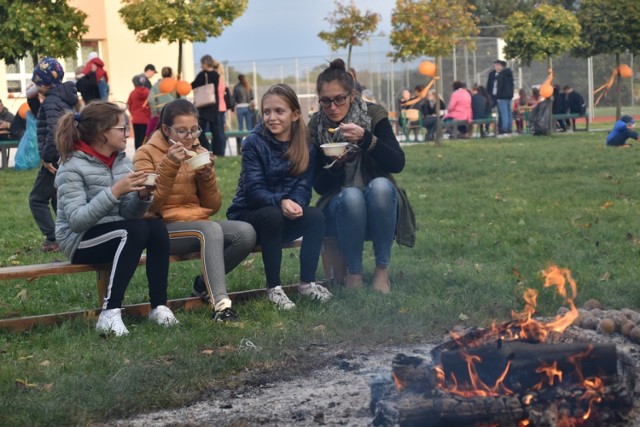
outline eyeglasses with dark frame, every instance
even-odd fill
[[[325,108],[330,108],[330,107],[332,103],[338,106],[344,105],[349,96],[348,92],[347,94],[341,95],[339,95],[333,98],[320,98],[318,101],[321,106]]]
[[[175,132],[176,135],[181,139],[183,139],[190,135],[194,138],[198,138],[201,134],[202,133],[202,129],[198,126],[197,130],[193,130],[175,129],[171,126],[167,126],[171,131]]]
[[[112,127],[109,129],[115,129],[122,130],[125,134],[129,132],[130,130],[130,125],[126,124],[127,125],[117,126]]]

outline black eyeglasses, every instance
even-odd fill
[[[326,108],[330,107],[332,103],[338,106],[344,105],[349,96],[349,94],[344,94],[346,95],[339,95],[333,98],[321,98],[319,99],[319,103],[322,107]]]
[[[126,124],[128,125],[118,126],[111,127],[111,129],[115,129],[122,130],[125,134],[129,132],[130,130],[130,125]]]
[[[195,130],[189,130],[181,129],[177,130],[170,126],[168,126],[169,129],[176,133],[177,136],[181,139],[187,138],[188,135],[190,135],[194,138],[198,138],[201,134],[203,130],[199,127]]]

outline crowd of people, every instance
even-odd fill
[[[108,85],[108,76],[98,56],[92,56],[86,66],[76,71],[76,81],[64,81],[64,70],[57,60],[47,57],[36,64],[28,103],[37,120],[37,136],[42,163],[29,198],[32,214],[45,238],[42,251],[61,250],[72,263],[108,263],[112,265],[103,306],[95,328],[102,334],[128,335],[121,313],[125,293],[143,251],[147,251],[147,275],[151,320],[166,327],[180,323],[167,305],[169,257],[174,254],[201,253],[201,271],[194,275],[193,294],[209,302],[214,320],[226,324],[241,320],[228,295],[225,275],[239,265],[258,243],[262,248],[267,299],[281,310],[295,309],[295,303],[283,289],[280,275],[283,244],[301,238],[299,283],[296,288],[299,295],[321,302],[329,301],[334,295],[315,280],[321,248],[327,236],[333,236],[347,272],[343,284],[353,289],[365,286],[363,252],[365,241],[372,240],[375,257],[370,288],[385,294],[392,291],[389,275],[392,241],[412,247],[415,239],[415,220],[405,192],[397,186],[392,174],[401,172],[406,161],[384,107],[364,100],[356,79],[340,59],[334,60],[318,77],[316,87],[320,107],[306,126],[296,92],[285,84],[273,85],[257,103],[246,77],[241,74],[232,90],[227,89],[220,64],[207,54],[201,60],[202,69],[192,86],[214,83],[217,103],[198,108],[190,101],[158,90],[158,83],[150,84],[156,68],[150,64],[134,79],[126,109],[101,98],[100,81]],[[224,151],[224,113],[230,104],[238,108],[239,125],[252,130],[243,142],[242,163],[236,194],[226,213],[228,220],[210,220],[223,204],[215,173],[215,157]],[[350,145],[342,154],[325,154],[324,146],[342,140]],[[9,129],[15,118],[0,110],[0,128]],[[136,150],[132,160],[124,153],[132,129]],[[206,158],[203,167],[192,167],[189,161],[196,155]],[[311,206],[313,188],[322,196],[316,206]],[[256,109],[263,119],[256,125],[251,117]],[[172,76],[172,69],[164,66],[162,76]],[[80,92],[84,84],[98,90]],[[208,128],[213,141],[202,138]]]

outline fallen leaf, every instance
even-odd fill
[[[27,290],[26,289],[22,289],[16,296],[16,297],[19,301],[24,302],[27,300],[28,296]]]
[[[324,324],[320,324],[316,326],[313,329],[313,330],[318,331],[324,331],[326,330],[326,326]]]
[[[477,273],[479,273],[482,269],[482,265],[478,263],[476,263],[475,265],[474,263],[474,268]]]
[[[501,194],[499,193],[497,193],[494,198],[495,198],[496,201],[503,201],[505,200]]]
[[[255,259],[256,258],[250,258],[252,259],[245,260],[242,264],[242,266],[248,269],[252,268],[253,263]]]
[[[212,349],[205,349],[201,351],[201,354],[208,355],[212,355],[216,352]]]
[[[465,321],[469,319],[469,317],[463,313],[460,313],[458,317],[460,321]]]
[[[40,363],[40,366],[46,367],[50,366],[51,362],[49,360],[45,360]]]
[[[16,385],[21,388],[25,389],[29,389],[36,388],[38,385],[35,383],[30,383],[26,380],[28,379],[16,379],[15,382]]]
[[[516,278],[520,278],[521,277],[521,273],[520,272],[517,268],[513,267],[512,268],[511,270],[512,272]]]
[[[609,281],[611,277],[611,273],[608,271],[607,271],[600,277],[600,281]]]
[[[27,356],[21,356],[17,359],[20,361],[29,360],[33,358],[33,355],[29,355]]]
[[[601,208],[606,209],[608,209],[613,206],[613,202],[609,201],[605,202],[601,207]]]
[[[53,386],[53,383],[46,383],[48,384],[44,384],[42,387],[43,390],[48,391],[52,390]]]

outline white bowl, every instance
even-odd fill
[[[324,154],[329,157],[338,157],[345,153],[346,150],[349,143],[345,142],[336,142],[334,143],[327,143],[320,146],[323,150]]]
[[[145,186],[150,186],[150,187],[155,185],[155,182],[158,175],[154,173],[149,173],[147,176],[146,180],[144,183]]]
[[[207,151],[205,151],[185,161],[193,170],[197,170],[202,168],[211,163],[210,157],[210,153]]]

